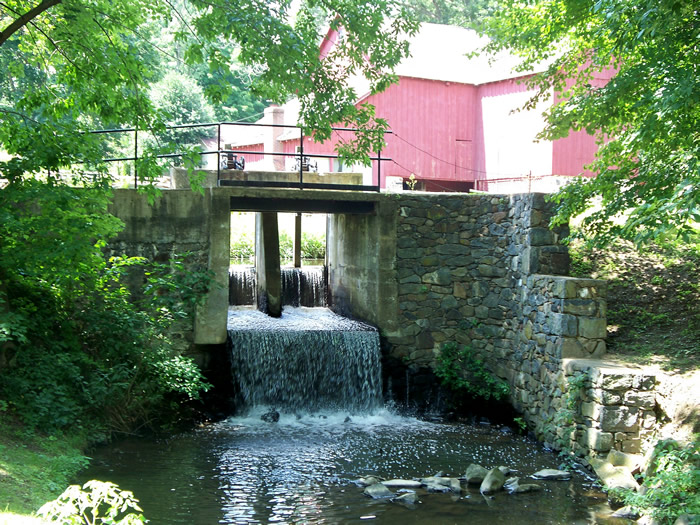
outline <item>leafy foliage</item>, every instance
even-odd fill
[[[546,115],[547,126],[540,136],[549,140],[565,136],[572,130],[584,130],[596,136],[600,149],[591,169],[598,174],[594,179],[581,179],[563,188],[554,198],[558,205],[557,223],[563,223],[597,203],[595,211],[583,218],[583,232],[602,245],[619,236],[641,244],[666,233],[688,235],[700,220],[700,141],[698,135],[700,116],[700,76],[696,73],[700,59],[700,18],[696,3],[684,0],[545,0],[504,4],[486,23],[485,32],[494,40],[486,48],[493,53],[506,48],[522,56],[522,71],[542,61],[550,64],[544,72],[535,76],[530,83],[539,90],[530,104],[550,96],[552,90],[559,95]],[[610,70],[617,72],[608,84],[600,81],[600,73]]]
[[[104,482],[96,480],[90,480],[81,487],[77,485],[70,485],[60,497],[43,505],[39,510],[38,514],[51,522],[57,522],[70,525],[94,524],[113,525],[131,525],[147,523],[145,517],[141,514],[142,510],[132,492],[120,490],[118,486],[110,482]]]
[[[411,0],[409,3],[415,11],[417,17],[421,22],[478,27],[482,21],[498,7],[494,0]]]
[[[174,320],[189,316],[212,279],[208,272],[188,269],[183,261],[175,259],[168,265],[150,265],[142,259],[115,258],[107,262],[100,249],[121,223],[106,212],[107,195],[100,191],[47,185],[32,179],[21,183],[15,182],[0,192],[0,239],[0,392],[10,412],[18,414],[29,427],[50,431],[74,426],[92,429],[94,433],[129,432],[140,426],[166,420],[174,413],[170,408],[170,401],[195,399],[206,386],[199,371],[192,361],[175,353],[165,335]],[[140,302],[133,301],[123,282],[128,271],[138,265],[146,265],[146,289]]]
[[[695,237],[688,244],[675,239],[660,239],[640,249],[621,239],[614,242],[604,250],[596,249],[578,241],[572,243],[570,249],[573,259],[583,274],[607,280],[608,352],[627,360],[659,364],[669,370],[696,369],[700,352],[700,285],[697,276],[700,271],[700,242]]]
[[[105,174],[98,161],[104,156],[104,144],[99,136],[85,135],[84,130],[97,127],[134,126],[152,135],[162,131],[166,120],[149,98],[150,85],[160,79],[159,56],[164,50],[156,37],[156,21],[166,28],[173,17],[183,21],[173,37],[183,51],[178,60],[192,67],[206,68],[217,79],[228,79],[234,59],[254,71],[251,88],[256,95],[282,104],[292,94],[300,98],[302,124],[320,140],[330,137],[332,122],[366,128],[368,132],[358,134],[357,144],[363,148],[380,149],[382,134],[377,131],[387,124],[373,118],[373,107],[355,107],[357,95],[348,78],[358,73],[369,81],[372,91],[383,90],[394,78],[390,71],[408,52],[405,36],[417,29],[405,6],[399,0],[302,2],[294,14],[289,0],[272,4],[248,1],[213,6],[208,0],[156,3],[143,0],[96,0],[88,5],[78,0],[44,1],[37,10],[30,0],[7,0],[0,16],[0,67],[8,73],[0,81],[0,144],[12,158],[0,163],[0,175],[9,180],[44,170],[57,171],[82,162],[85,169]],[[319,57],[318,46],[329,26],[343,29],[354,37],[345,39],[324,60]],[[155,156],[161,149],[157,146],[144,150],[145,158],[138,170],[140,178],[149,181],[160,173]],[[213,80],[205,86],[205,94],[214,104],[228,99],[235,86]],[[368,156],[368,150],[347,153],[363,160]],[[77,173],[85,184],[92,180],[86,173]]]
[[[326,241],[324,233],[316,235],[305,232],[302,232],[301,249],[301,255],[302,259],[324,259],[326,251]]]
[[[696,515],[700,514],[700,449],[700,441],[696,439],[693,443],[685,447],[681,447],[672,442],[660,441],[655,450],[656,468],[652,474],[643,479],[642,489],[638,492],[623,491],[622,497],[626,504],[631,506],[641,514],[649,515],[662,524],[671,524],[680,516],[684,514]]]
[[[460,397],[469,396],[475,398],[501,400],[509,394],[510,388],[506,382],[492,375],[486,368],[483,362],[470,347],[451,342],[443,343],[437,359],[437,365],[435,369],[435,373],[442,383]]]
[[[324,259],[326,247],[325,238],[325,234],[313,234],[306,232],[302,232],[301,253],[302,259]],[[245,234],[242,234],[232,241],[230,251],[231,261],[246,261],[252,259],[255,254],[255,250],[254,239]],[[283,260],[289,260],[293,258],[293,240],[290,234],[284,231],[279,233],[280,258]]]

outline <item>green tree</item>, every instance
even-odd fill
[[[409,3],[415,11],[416,16],[419,21],[433,23],[455,25],[461,25],[471,27],[478,27],[485,17],[494,12],[497,7],[497,2],[494,0],[411,0]]]
[[[165,123],[148,98],[149,85],[158,79],[158,65],[153,58],[159,51],[152,37],[154,19],[165,24],[174,17],[187,22],[173,35],[176,42],[184,42],[184,62],[191,65],[206,64],[210,72],[230,72],[233,48],[240,63],[257,69],[251,88],[257,95],[281,103],[294,94],[302,102],[301,121],[320,141],[330,136],[331,122],[367,128],[354,144],[359,148],[354,158],[367,159],[369,149],[379,149],[384,121],[375,120],[370,106],[354,107],[357,95],[348,80],[354,74],[365,75],[374,90],[382,90],[394,79],[390,71],[408,52],[405,36],[416,28],[403,4],[397,0],[347,2],[339,0],[301,2],[295,14],[291,12],[291,0],[269,3],[249,1],[214,4],[207,0],[191,0],[185,4],[189,14],[181,13],[172,2],[155,3],[145,0],[45,0],[37,4],[29,0],[4,0],[0,14],[0,65],[6,73],[5,84],[17,84],[30,73],[42,82],[23,82],[24,89],[4,92],[0,106],[0,143],[12,158],[0,163],[0,174],[10,180],[43,170],[55,171],[83,161],[88,169],[104,173],[96,163],[102,156],[101,138],[82,133],[95,125],[127,125],[158,133]],[[321,61],[317,48],[328,27],[342,26],[353,36],[339,44],[332,55]],[[151,148],[139,167],[139,176],[147,180],[161,173],[152,158],[158,148]],[[225,100],[234,89],[225,83],[205,92],[215,102]]]
[[[700,70],[700,13],[697,2],[682,0],[537,0],[504,4],[487,22],[485,31],[493,40],[486,50],[495,52],[506,49],[522,56],[522,71],[541,61],[550,61],[549,67],[530,82],[539,89],[535,101],[550,96],[552,89],[560,95],[561,101],[553,105],[546,115],[547,125],[541,138],[554,139],[565,136],[572,130],[585,130],[597,137],[600,149],[591,167],[597,175],[593,180],[581,179],[565,188],[554,197],[559,206],[556,221],[560,223],[582,213],[597,202],[596,210],[583,220],[583,231],[603,245],[617,235],[641,243],[666,234],[687,234],[700,220]],[[596,74],[609,68],[617,71],[613,79],[603,87],[594,81]]]

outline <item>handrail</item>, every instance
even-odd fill
[[[295,157],[299,159],[299,183],[292,183],[295,188],[304,189],[303,174],[303,158],[322,158],[331,159],[340,158],[339,155],[316,153],[305,153],[304,148],[304,127],[297,125],[248,122],[217,122],[171,125],[164,128],[166,130],[212,127],[217,126],[217,143],[218,149],[203,151],[199,155],[217,155],[217,185],[221,180],[221,155],[230,153],[251,155]],[[294,153],[240,150],[222,149],[221,126],[275,127],[291,129],[295,128],[300,130],[299,144],[299,151]],[[117,128],[94,130],[87,132],[93,134],[134,133],[134,155],[130,157],[117,157],[101,159],[104,162],[139,161],[138,148],[138,136],[139,128],[135,127]],[[381,156],[381,149],[376,156],[370,156],[368,160],[377,162],[377,184],[370,186],[357,186],[358,189],[370,188],[375,191],[380,191],[381,185],[381,162],[393,160],[390,158]],[[183,153],[168,153],[156,155],[158,159],[183,157]],[[332,131],[356,132],[361,130],[357,128],[337,127],[331,127]],[[134,173],[134,186],[138,187],[138,177],[135,168]],[[314,187],[324,186],[340,186],[328,184],[313,184]],[[260,186],[261,182],[257,181],[251,185]],[[394,133],[390,130],[383,130],[382,133]],[[237,185],[245,185],[244,181],[238,181]],[[270,182],[270,187],[275,187],[276,183]],[[307,184],[307,188],[313,186]]]

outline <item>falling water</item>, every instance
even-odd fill
[[[249,266],[237,265],[229,267],[229,305],[250,305],[254,304],[255,294],[255,266]]]
[[[378,332],[373,327],[335,315],[327,309],[285,307],[281,318],[273,319],[256,310],[232,308],[229,313],[229,339],[231,346],[233,375],[238,383],[241,404],[248,408],[267,406],[289,412],[310,412],[320,410],[343,410],[353,413],[365,413],[381,406],[381,370]]]
[[[315,307],[321,307],[326,306],[326,279],[324,266],[312,266],[314,267],[291,268],[281,268],[282,288],[282,300],[284,305]]]
[[[309,266],[300,268],[293,268],[285,267],[281,268],[282,292],[283,305],[314,307],[323,307],[327,305],[326,296],[327,296],[326,273],[324,266]],[[229,305],[233,306],[242,305],[253,305],[255,297],[256,278],[254,266],[231,266],[229,270]]]

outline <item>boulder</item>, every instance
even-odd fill
[[[381,483],[376,483],[366,487],[363,493],[367,496],[373,499],[389,499],[394,498],[395,494],[391,491],[385,486]]]
[[[606,488],[610,489],[619,488],[634,490],[639,490],[639,485],[628,469],[624,467],[616,467],[607,461],[593,458],[589,462],[591,466]]]
[[[505,477],[501,471],[497,468],[493,468],[495,469],[490,470],[484,479],[480,486],[480,492],[483,494],[487,494],[491,493],[496,492],[502,489],[505,483]]]
[[[631,506],[626,506],[617,510],[611,514],[611,517],[632,520],[636,520],[640,517],[638,513],[633,510]]]
[[[571,477],[571,473],[567,471],[554,469],[543,469],[530,476],[535,479],[546,480],[569,480]]]
[[[476,464],[470,464],[467,468],[465,475],[465,479],[468,484],[481,484],[488,473],[488,470],[481,466]]]

